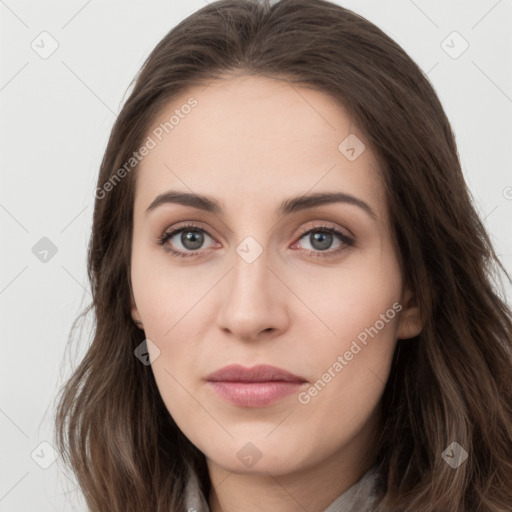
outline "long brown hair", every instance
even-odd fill
[[[161,399],[150,366],[143,365],[133,354],[145,336],[133,323],[130,312],[130,263],[136,164],[114,183],[113,178],[145,140],[158,113],[180,92],[235,71],[282,79],[324,92],[343,104],[376,152],[384,180],[393,238],[397,246],[405,282],[413,289],[425,324],[421,333],[413,339],[399,340],[382,402],[383,420],[376,458],[384,483],[376,511],[501,512],[512,509],[512,313],[495,283],[501,270],[507,275],[476,212],[464,180],[452,130],[438,97],[425,75],[400,46],[376,26],[351,11],[324,0],[284,0],[274,3],[252,0],[220,0],[202,8],[171,29],[146,60],[112,130],[99,174],[87,267],[93,300],[81,316],[95,312],[94,337],[87,353],[61,391],[56,417],[56,444],[74,472],[91,512],[163,512],[184,510],[185,467],[190,463],[200,476],[204,493],[208,496],[209,486],[204,455],[180,432]],[[441,456],[453,441],[468,451],[468,459],[455,470]]]

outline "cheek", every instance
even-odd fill
[[[210,412],[211,406],[201,398],[200,390],[193,378],[194,374],[194,365],[186,363],[188,354],[180,355],[178,350],[175,354],[172,346],[166,346],[157,360],[151,366],[159,392],[167,410],[178,427],[195,446],[206,455],[212,447],[228,441],[232,436],[223,425],[223,418],[216,411]]]
[[[396,337],[401,309],[401,279],[399,267],[394,259],[381,253],[348,269],[342,269],[329,280],[312,286],[308,304],[318,317],[308,320],[310,341],[302,344],[302,360],[310,362],[312,373],[309,380],[313,384],[299,397],[299,401],[312,417],[331,418],[323,427],[334,432],[342,425],[349,429],[358,427],[376,406],[386,383],[396,343]],[[322,283],[322,294],[317,290]]]
[[[152,341],[158,348],[158,357],[152,357],[151,368],[161,397],[166,407],[181,430],[188,433],[195,431],[197,424],[208,424],[209,428],[202,431],[201,440],[214,430],[215,424],[207,423],[212,420],[194,398],[199,392],[197,369],[201,367],[202,353],[199,340],[204,339],[204,333],[200,331],[203,325],[211,325],[211,322],[197,323],[197,317],[205,318],[207,303],[205,295],[211,287],[212,275],[199,268],[193,272],[187,271],[171,266],[165,256],[158,255],[153,251],[139,246],[133,249],[131,274],[133,291],[139,313],[144,322],[144,331],[146,338]]]
[[[298,402],[311,410],[318,408],[329,409],[331,416],[344,416],[347,410],[355,411],[361,409],[361,405],[373,407],[386,382],[396,343],[397,314],[394,307],[383,308],[383,316],[378,315],[365,328],[350,322],[350,327],[339,325],[340,331],[344,329],[343,334],[335,343],[318,340],[315,351],[308,347],[303,352],[314,367],[310,380],[311,384],[298,398]]]
[[[324,365],[350,349],[353,341],[357,340],[361,347],[370,346],[370,340],[379,339],[379,343],[373,343],[373,350],[364,350],[367,358],[373,353],[382,355],[390,350],[397,330],[401,296],[401,274],[398,264],[390,251],[374,251],[357,258],[353,258],[342,264],[337,268],[322,268],[313,275],[295,271],[294,275],[287,278],[293,283],[293,290],[303,301],[306,306],[296,321],[306,333],[310,341],[304,344],[307,361],[318,361]],[[357,359],[365,359],[361,357],[363,349]]]
[[[132,254],[132,265],[131,274],[133,291],[139,313],[144,321],[145,332],[148,338],[158,340],[172,340],[183,325],[188,324],[187,329],[196,324],[192,321],[203,306],[204,297],[218,278],[207,265],[199,265],[194,267],[182,268],[169,260],[173,257],[166,254],[162,248],[148,248],[139,246],[135,248]],[[187,330],[187,337],[190,338],[191,331]]]
[[[294,414],[294,419],[303,425],[304,429],[309,432],[322,432],[322,436],[332,442],[316,447],[318,452],[315,456],[328,456],[333,446],[348,446],[355,439],[375,413],[386,384],[396,343],[396,334],[398,313],[391,302],[376,298],[370,301],[368,296],[364,307],[347,316],[344,312],[333,325],[338,335],[335,341],[328,342],[324,339],[318,339],[314,350],[309,347],[304,347],[303,356],[314,365],[313,376],[310,380],[310,385],[297,396],[298,410]],[[387,321],[381,319],[381,313]]]

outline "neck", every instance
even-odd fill
[[[323,512],[336,498],[347,490],[355,483],[372,467],[376,436],[376,419],[372,418],[349,444],[343,447],[316,465],[284,474],[272,474],[267,471],[256,473],[235,473],[224,468],[207,458],[208,472],[212,483],[209,496],[209,507],[212,512],[274,512],[297,512],[297,510],[306,510],[310,512]]]

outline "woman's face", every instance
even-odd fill
[[[283,474],[330,462],[339,467],[359,461],[375,434],[378,403],[387,380],[396,340],[418,334],[415,316],[391,240],[384,191],[376,160],[365,138],[340,106],[323,93],[263,77],[239,76],[214,81],[208,86],[191,89],[171,103],[153,124],[137,174],[131,275],[134,299],[131,316],[142,321],[152,360],[151,368],[166,407],[183,433],[205,454],[209,462],[230,471]],[[250,368],[262,364],[275,366],[301,378],[294,382],[241,383],[241,377],[222,377],[213,385],[208,375],[231,364]],[[312,199],[318,194],[339,194],[338,200]],[[282,377],[260,374],[260,382]],[[183,228],[159,244],[166,233]],[[210,202],[193,199],[194,195],[207,196]],[[187,201],[171,200],[171,191]]]

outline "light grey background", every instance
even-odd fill
[[[82,500],[59,466],[60,458],[44,470],[39,464],[51,464],[52,448],[39,443],[52,440],[52,403],[59,386],[89,342],[86,330],[79,350],[70,361],[63,355],[72,321],[90,299],[86,277],[86,251],[91,225],[94,189],[99,166],[111,127],[132,79],[151,49],[176,23],[205,4],[205,0],[111,2],[103,0],[27,2],[0,0],[1,65],[0,76],[1,161],[0,218],[2,242],[0,273],[1,342],[0,447],[0,512],[86,510]],[[399,43],[428,75],[440,98],[455,131],[466,179],[503,263],[511,270],[512,242],[510,223],[512,216],[511,129],[512,99],[512,2],[508,0],[437,1],[415,0],[338,0],[340,4],[370,19]],[[42,263],[31,249],[45,236],[57,247],[57,253]],[[45,60],[38,53],[51,50],[52,39],[59,43],[56,51]],[[458,57],[466,40],[470,47]],[[509,303],[512,287],[505,283]]]

